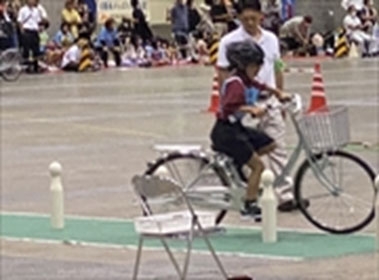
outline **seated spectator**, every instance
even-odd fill
[[[109,18],[104,24],[97,38],[95,45],[96,49],[100,55],[105,67],[108,67],[108,63],[109,51],[113,54],[117,68],[121,65],[121,55],[120,44],[117,32],[115,28],[115,22],[113,18]]]
[[[153,41],[152,45],[153,49],[151,56],[151,60],[152,66],[156,66],[154,67],[169,65],[170,63],[169,57],[168,57],[165,49],[164,49],[161,41],[157,40],[158,41]]]
[[[40,24],[39,36],[40,40],[40,51],[41,55],[44,55],[46,51],[47,46],[49,41],[49,36],[47,32],[47,30],[49,27],[49,23],[45,21],[41,23]]]
[[[67,48],[71,46],[74,42],[74,37],[71,33],[69,29],[69,25],[66,23],[62,23],[59,30],[54,37],[53,41],[55,45],[59,48]]]
[[[357,14],[356,7],[352,5],[348,8],[348,12],[343,21],[343,25],[346,31],[347,36],[350,42],[357,43],[360,48],[361,52],[363,56],[367,56],[371,54],[372,43],[373,44],[375,40],[372,36],[363,31],[364,27],[362,23]]]
[[[147,67],[151,65],[150,61],[147,59],[144,47],[143,46],[143,41],[141,38],[137,38],[136,42],[137,46],[136,46],[132,43],[130,38],[127,38],[126,41],[124,54],[122,56],[122,66],[129,67],[133,67],[137,66],[142,67]]]
[[[61,69],[65,71],[78,72],[92,71],[98,69],[95,62],[95,58],[93,53],[89,47],[89,42],[83,39],[80,39],[73,45],[64,53],[61,65]]]
[[[70,28],[70,32],[71,32],[75,39],[78,38],[79,34],[79,30],[78,28],[82,21],[80,16],[76,9],[75,10],[74,0],[66,0],[65,7],[62,11],[62,22],[64,22],[68,24]]]
[[[285,22],[283,26],[280,29],[280,37],[282,46],[285,51],[294,51],[295,54],[303,54],[308,53],[308,51],[310,40],[310,34],[311,25],[313,20],[311,16],[298,16],[292,18]]]

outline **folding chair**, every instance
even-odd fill
[[[221,273],[224,279],[229,279],[224,268],[208,238],[209,234],[219,231],[219,227],[215,226],[213,214],[202,211],[195,211],[186,195],[180,186],[171,178],[144,175],[142,176],[134,176],[132,182],[140,203],[146,216],[135,219],[135,226],[136,232],[140,234],[137,254],[134,269],[133,279],[136,280],[137,278],[141,255],[143,244],[145,238],[154,238],[160,240],[180,279],[182,280],[186,279],[194,238],[198,236],[203,238]],[[187,252],[182,270],[169,247],[167,240],[171,238],[176,238],[180,236],[186,238],[187,242]],[[167,203],[181,201],[186,206],[186,210],[178,212],[168,212],[157,214],[153,214],[149,205],[156,204],[166,204]]]

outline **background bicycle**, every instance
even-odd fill
[[[9,49],[0,53],[0,76],[6,81],[16,81],[20,76],[22,72],[21,59],[18,49]]]

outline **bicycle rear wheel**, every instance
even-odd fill
[[[144,175],[159,175],[168,176],[176,181],[183,189],[190,183],[197,179],[196,183],[191,187],[196,188],[206,186],[224,186],[228,187],[227,181],[222,171],[215,168],[209,164],[209,159],[203,156],[196,154],[190,154],[172,153],[159,159],[148,167]],[[215,223],[217,224],[221,223],[227,212],[227,210],[217,210],[215,212]],[[225,197],[224,201],[228,201],[228,197]]]
[[[375,174],[369,165],[355,155],[342,151],[337,151],[314,155],[311,162],[318,166],[326,178],[338,187],[334,192],[327,189],[318,179],[310,165],[310,161],[306,159],[299,168],[295,181],[295,197],[297,201],[309,200],[310,204],[308,208],[300,203],[299,208],[306,218],[314,225],[320,229],[335,234],[346,234],[355,232],[360,230],[366,226],[373,220],[374,216],[375,202],[377,191],[374,185]]]

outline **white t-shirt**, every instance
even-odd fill
[[[267,30],[261,29],[261,37],[255,42],[260,45],[263,50],[265,54],[264,64],[261,69],[256,78],[260,82],[272,87],[276,88],[275,69],[275,62],[280,59],[279,43],[277,38],[274,34]],[[241,25],[239,28],[232,32],[224,36],[221,40],[219,47],[217,66],[221,68],[225,68],[229,67],[229,63],[226,56],[227,46],[232,43],[243,41],[247,39],[254,39],[251,35],[246,32]]]
[[[303,22],[304,18],[303,16],[296,16],[286,21],[280,29],[280,34],[281,38],[284,37],[297,38],[298,36],[297,32],[301,32],[299,27],[302,22]],[[308,35],[306,34],[301,34],[305,37]]]
[[[38,4],[37,8],[39,11],[42,18],[43,19],[48,19],[48,16],[45,8],[40,4]]]
[[[39,29],[39,23],[40,23],[42,19],[41,14],[37,7],[30,7],[26,5],[19,10],[18,17],[17,21],[21,24],[24,29],[38,31]]]
[[[343,21],[343,25],[346,31],[346,34],[349,35],[354,31],[353,29],[349,28],[351,26],[356,27],[361,25],[361,21],[358,16],[355,15],[355,16],[349,14],[347,15],[346,15]]]
[[[79,47],[75,44],[76,45],[71,46],[65,53],[62,59],[61,67],[63,68],[67,66],[70,62],[77,63],[77,65],[80,61],[81,51]]]

